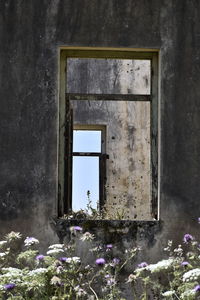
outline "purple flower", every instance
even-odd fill
[[[200,216],[198,219],[198,224],[200,224]]]
[[[120,263],[120,259],[116,258],[113,258],[112,263],[111,261],[110,266],[115,267],[116,267],[116,265]]]
[[[188,243],[194,239],[192,235],[188,234],[185,234],[183,240],[185,243]]]
[[[104,265],[106,262],[104,258],[99,258],[97,259],[96,260],[96,264],[99,265]]]
[[[190,264],[186,261],[184,261],[180,264],[183,266],[188,266]]]
[[[115,265],[120,263],[120,259],[116,258],[113,258],[113,262]]]
[[[196,285],[198,286],[195,286],[194,291],[196,292],[200,292],[200,285]]]
[[[41,254],[36,256],[36,260],[40,260],[39,261],[44,259],[44,255]]]
[[[73,229],[76,231],[82,231],[82,227],[78,226],[74,226]]]
[[[111,244],[107,244],[106,247],[108,249],[112,249],[113,247],[113,245]]]
[[[141,262],[143,263],[138,264],[138,268],[144,268],[148,266],[149,265],[145,262]]]
[[[5,284],[4,287],[6,290],[10,290],[14,289],[16,285],[13,283],[8,283],[10,284]]]
[[[61,257],[58,259],[62,262],[65,262],[69,259],[66,257]]]

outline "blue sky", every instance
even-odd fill
[[[99,201],[99,157],[73,156],[72,193],[72,209],[75,211],[86,208],[88,202],[87,195],[87,191],[90,190],[90,199],[92,202],[92,207],[97,209],[97,204]],[[101,152],[101,130],[73,130],[73,152]]]

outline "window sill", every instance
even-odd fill
[[[64,238],[69,238],[70,232],[70,227],[75,226],[79,226],[83,228],[83,232],[89,231],[89,232],[94,234],[99,239],[103,239],[105,243],[107,242],[109,243],[114,241],[115,239],[118,243],[122,239],[131,239],[136,241],[138,240],[145,239],[152,242],[152,244],[155,239],[155,234],[159,232],[161,229],[162,222],[159,220],[144,221],[136,220],[100,220],[78,219],[64,219],[55,217],[51,217],[50,222],[51,226],[54,231],[58,236],[61,243],[66,239]]]

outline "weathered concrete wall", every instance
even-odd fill
[[[108,212],[104,218],[115,219],[119,218],[124,219],[151,220],[151,179],[150,156],[150,103],[146,102],[116,101],[99,101],[75,100],[71,102],[74,112],[74,125],[101,125],[105,126],[106,135],[105,150],[109,157],[106,161],[106,198],[105,209]]]
[[[66,1],[58,0],[47,1],[3,0],[0,4],[0,99],[1,103],[0,116],[0,159],[1,163],[0,176],[0,231],[4,233],[12,229],[25,232],[29,235],[35,235],[43,239],[52,235],[47,218],[56,213],[58,117],[58,47],[62,45],[77,46],[94,46],[148,48],[160,48],[160,54],[160,162],[160,218],[163,223],[160,235],[156,234],[154,245],[150,247],[149,255],[154,259],[157,253],[168,237],[179,239],[182,232],[196,230],[196,219],[199,213],[200,144],[199,140],[200,126],[199,102],[200,94],[200,63],[200,3],[196,0],[175,1],[171,0],[129,0],[125,1],[115,0],[70,0]]]
[[[151,64],[150,60],[111,59],[101,59],[67,58],[66,79],[66,92],[71,93],[112,94],[130,94],[143,95],[150,94],[151,80]]]

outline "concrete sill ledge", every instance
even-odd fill
[[[110,243],[113,239],[118,241],[122,239],[127,239],[137,240],[146,239],[153,242],[156,233],[158,233],[161,229],[161,221],[142,221],[132,220],[134,221],[126,220],[100,220],[78,219],[64,219],[55,217],[51,217],[50,222],[52,229],[55,231],[59,238],[60,242],[63,242],[66,237],[66,239],[70,238],[70,226],[79,226],[83,228],[83,232],[89,231],[89,232],[94,234],[99,239],[104,240],[104,242],[108,241]]]

